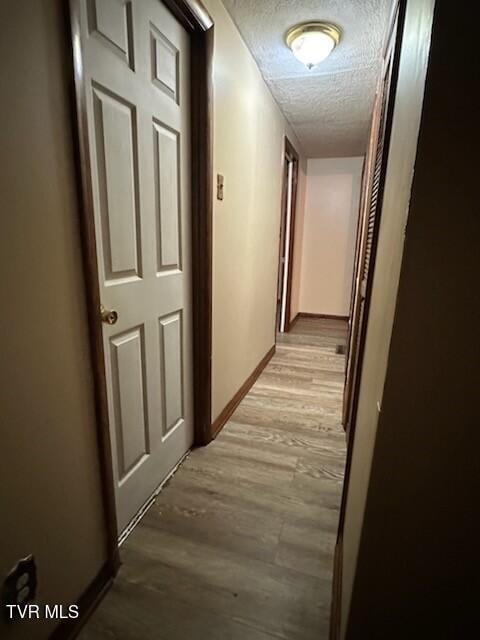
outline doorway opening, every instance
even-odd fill
[[[279,333],[289,332],[291,324],[291,305],[294,243],[295,239],[295,228],[297,201],[298,171],[299,156],[289,139],[285,137],[282,195],[281,212],[279,260],[278,273],[276,319],[276,328]]]

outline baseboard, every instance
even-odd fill
[[[294,317],[287,322],[287,326],[285,327],[285,331],[288,332],[291,330],[299,318],[299,313],[297,313]]]
[[[340,640],[341,622],[341,608],[342,586],[342,572],[343,550],[343,539],[340,538],[335,546],[334,559],[333,579],[332,586],[332,595],[331,610],[330,625],[329,640]]]
[[[326,319],[337,320],[348,321],[350,316],[346,315],[322,314],[303,312],[299,312],[293,321],[295,321],[299,318],[307,318]]]
[[[241,401],[245,396],[253,385],[263,370],[275,353],[276,346],[274,344],[254,370],[235,394],[212,424],[212,437],[215,438],[233,413]]]
[[[50,637],[50,640],[72,640],[77,637],[81,630],[95,610],[111,586],[115,577],[118,566],[111,561],[107,561],[94,579],[80,597],[76,604],[78,605],[79,617],[75,619],[69,619],[60,624],[54,631]]]

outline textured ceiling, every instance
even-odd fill
[[[380,68],[381,50],[391,8],[392,0],[222,0],[243,36],[276,100],[294,130],[307,157],[336,157],[361,155],[365,152],[377,78]],[[337,24],[343,31],[342,40],[327,59],[310,72],[298,61],[284,43],[284,36],[288,29],[297,23],[315,20],[328,21]]]

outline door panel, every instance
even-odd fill
[[[87,95],[87,114],[101,304],[118,312],[118,321],[113,327],[103,323],[104,346],[118,524],[121,532],[193,443],[192,360],[192,308],[191,273],[189,36],[159,0],[80,0],[82,17],[82,47]]]
[[[157,122],[153,122],[155,157],[155,187],[158,228],[157,236],[158,242],[158,258],[157,271],[161,272],[170,269],[180,268],[180,214],[178,193],[179,183],[179,169],[178,154],[179,144],[178,133],[169,130]]]
[[[182,312],[178,312],[160,319],[161,376],[163,407],[163,433],[165,437],[183,422],[183,410],[184,398],[182,364]]]
[[[139,461],[144,455],[149,453],[147,416],[145,408],[145,355],[143,326],[111,338],[111,351],[113,399],[114,410],[113,414],[114,428],[117,435],[117,450],[119,473],[119,481],[122,482],[127,474]]]
[[[179,102],[178,77],[179,70],[178,68],[179,52],[171,42],[153,25],[151,25],[151,54],[152,76],[153,81],[156,86],[177,102]]]
[[[104,40],[105,45],[110,47],[112,51],[133,68],[132,23],[132,9],[131,2],[119,0],[88,0],[88,11],[89,29],[90,33]]]
[[[94,87],[93,92],[98,181],[100,214],[101,218],[104,265],[106,282],[119,278],[140,275],[137,244],[139,239],[138,224],[138,167],[135,159],[138,146],[136,132],[134,107],[117,96],[110,94],[98,87]]]

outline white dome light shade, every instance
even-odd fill
[[[317,23],[309,23],[296,26],[289,30],[286,37],[286,43],[291,49],[296,58],[301,62],[310,70],[327,58],[334,48],[339,43],[341,32],[335,25],[319,22]]]
[[[330,36],[321,32],[307,32],[297,37],[292,43],[291,49],[297,59],[310,69],[317,65],[321,62],[330,54],[334,47],[335,43]]]

